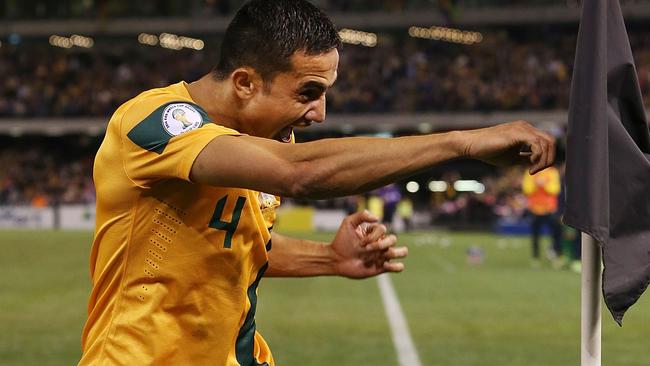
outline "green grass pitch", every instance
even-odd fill
[[[407,271],[392,278],[423,365],[479,365],[520,366],[579,365],[579,274],[563,271],[555,271],[546,266],[536,270],[530,268],[528,238],[501,238],[486,234],[430,232],[400,235],[400,242],[410,246],[410,256],[406,261]],[[79,358],[81,329],[85,320],[87,296],[90,287],[88,256],[92,234],[85,232],[60,232],[0,231],[0,365],[74,365]],[[258,328],[270,344],[279,365],[396,365],[397,361],[376,280],[355,281],[330,277],[304,279],[265,279],[259,289]],[[627,313],[623,328],[618,328],[607,312],[603,317],[603,365],[612,366],[648,365],[648,340],[650,336],[650,294],[646,296]],[[465,250],[469,246],[482,246],[486,253],[485,263],[479,267],[466,264]],[[304,234],[308,238],[327,240],[331,234]]]

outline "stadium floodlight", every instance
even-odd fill
[[[151,34],[144,33],[140,33],[138,36],[138,42],[145,45],[154,46],[158,45],[159,41],[158,36]]]
[[[477,194],[481,194],[485,192],[485,188],[484,184],[483,184],[479,182],[476,186],[474,192]]]
[[[72,41],[69,38],[57,35],[53,35],[49,37],[49,44],[56,47],[65,48],[71,48],[73,45]]]
[[[183,48],[177,35],[168,33],[161,33],[159,37],[160,45],[161,47],[175,50],[179,50]]]
[[[413,26],[408,29],[409,36],[416,38],[430,39],[440,41],[469,45],[479,43],[483,40],[483,35],[478,32],[469,31],[451,28],[433,26],[428,28]]]
[[[92,38],[79,35],[73,35],[70,37],[70,41],[71,41],[73,45],[84,48],[89,48],[93,47],[94,43],[94,41]]]
[[[418,183],[414,181],[411,181],[406,184],[406,190],[410,193],[416,193],[419,191],[420,187]]]
[[[182,36],[178,38],[180,43],[182,47],[196,50],[200,50],[204,48],[204,42],[201,40],[188,37],[184,37]]]
[[[65,48],[69,49],[74,46],[85,48],[90,48],[94,46],[94,41],[92,38],[79,35],[72,35],[70,38],[66,37],[57,35],[53,35],[49,37],[49,44],[56,47]]]
[[[475,180],[456,180],[453,185],[454,189],[459,192],[473,192],[478,194],[482,194],[485,190],[485,186],[481,183]]]
[[[179,50],[185,48],[197,50],[202,50],[206,44],[202,40],[168,33],[161,33],[158,38],[161,47],[175,50]],[[143,39],[145,38],[143,35]]]
[[[447,191],[448,187],[448,184],[444,181],[430,181],[428,185],[429,190],[432,192],[443,192]]]
[[[339,35],[342,42],[355,45],[360,45],[368,47],[375,47],[377,44],[377,34],[373,33],[350,29],[344,28],[339,31]]]

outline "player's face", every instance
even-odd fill
[[[249,111],[254,112],[250,115],[254,125],[255,136],[274,138],[287,142],[290,138],[294,127],[308,127],[311,123],[324,121],[326,113],[326,92],[336,80],[339,55],[337,50],[318,55],[306,55],[300,51],[292,56],[293,71],[279,73],[266,87],[265,91],[256,95]]]

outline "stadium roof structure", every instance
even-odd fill
[[[144,32],[172,32],[188,34],[197,33],[222,33],[232,17],[218,16],[202,17],[131,18],[71,20],[39,20],[35,21],[17,20],[3,20],[0,26],[0,36],[15,34],[26,36],[46,36],[56,33],[73,33],[91,35],[126,35]],[[577,23],[580,16],[580,10],[577,6],[571,7],[565,4],[534,6],[464,8],[454,19],[455,26],[523,25]],[[371,30],[376,29],[407,28],[413,25],[445,24],[449,22],[438,12],[433,11],[407,11],[399,13],[383,12],[357,13],[331,13],[332,18],[339,27],[353,27]],[[633,2],[624,4],[623,10],[628,21],[650,19],[650,2]]]

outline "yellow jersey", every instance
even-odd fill
[[[534,215],[545,215],[557,213],[558,208],[558,198],[561,188],[561,178],[557,168],[551,166],[537,173],[534,176],[525,171],[522,183],[522,190],[527,199],[528,208]]]
[[[256,330],[255,317],[258,285],[268,265],[267,251],[271,249],[271,229],[280,198],[252,190],[198,185],[189,181],[190,170],[196,157],[209,142],[219,135],[239,135],[237,131],[215,124],[190,96],[185,82],[164,88],[149,90],[122,105],[110,119],[105,136],[95,159],[94,178],[97,194],[96,228],[91,254],[92,291],[88,308],[89,313],[82,337],[83,355],[78,365],[172,365],[193,366],[204,365],[273,366],[274,362],[268,346]]]

